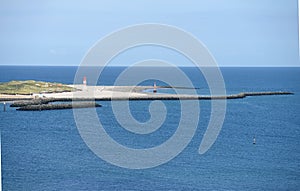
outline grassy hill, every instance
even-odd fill
[[[8,82],[0,83],[0,94],[4,94],[15,95],[15,94],[28,95],[35,93],[51,93],[68,92],[76,90],[76,89],[66,85],[59,83],[53,83],[38,81],[30,80],[26,80],[28,81],[12,81]]]

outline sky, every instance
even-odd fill
[[[146,23],[157,23],[170,25],[178,27],[192,34],[207,47],[216,60],[219,66],[299,66],[298,31],[298,0],[183,0],[127,0],[89,0],[79,1],[65,0],[51,0],[47,1],[37,0],[1,0],[0,5],[0,65],[51,65],[78,66],[87,52],[98,40],[111,33],[127,26]],[[167,59],[177,65],[185,65],[187,61],[180,59],[176,52],[150,47],[141,47],[141,49],[135,49],[115,59],[112,65],[127,65],[137,60],[146,58]]]

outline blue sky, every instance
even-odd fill
[[[0,2],[0,56],[0,65],[78,65],[90,47],[98,40],[112,32],[130,25],[146,23],[159,23],[173,25],[191,33],[206,45],[217,61],[220,66],[299,66],[298,33],[298,15],[297,0],[187,0],[183,1],[169,0],[160,1],[156,0],[96,0],[74,1],[68,0],[64,1],[56,0],[47,1],[33,0],[24,1],[4,0]],[[125,65],[130,63],[135,54],[141,55],[137,59],[160,57],[154,52],[162,52],[158,50],[150,51],[142,48],[122,57],[122,59],[116,59],[116,65]],[[183,61],[175,64],[185,65]]]

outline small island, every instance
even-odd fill
[[[225,95],[208,95],[186,94],[157,93],[160,91],[145,91],[153,89],[173,88],[173,87],[163,86],[137,86],[89,86],[84,83],[82,84],[68,85],[60,83],[54,83],[29,80],[25,81],[15,81],[0,83],[0,101],[11,101],[10,107],[19,107],[19,110],[38,110],[63,109],[93,107],[97,107],[101,106],[94,103],[97,101],[132,100],[205,100],[228,99],[242,99],[251,96],[287,95],[293,94],[292,92],[284,91],[247,92],[242,92],[237,94]],[[53,102],[69,102],[72,101],[72,104],[50,104]],[[176,89],[181,88],[185,89],[188,87],[174,87]],[[73,104],[77,102],[77,105]]]

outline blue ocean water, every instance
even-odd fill
[[[221,68],[228,94],[249,91],[291,91],[295,95],[250,97],[244,99],[228,100],[226,116],[222,130],[213,146],[203,155],[198,155],[198,149],[210,117],[210,101],[200,101],[201,112],[199,124],[195,135],[188,146],[179,155],[169,162],[158,167],[142,170],[133,170],[117,167],[106,162],[97,157],[86,145],[80,136],[75,123],[72,110],[65,110],[34,112],[23,112],[10,108],[4,113],[1,104],[0,117],[2,156],[2,178],[3,190],[299,190],[300,184],[300,68]],[[165,122],[159,130],[148,135],[137,135],[130,133],[121,127],[115,119],[111,107],[111,102],[98,102],[104,106],[96,109],[99,117],[106,130],[116,141],[129,147],[138,148],[152,147],[161,144],[175,132],[180,118],[180,108],[179,101],[164,101],[168,111]],[[72,84],[77,67],[68,67],[0,66],[0,82],[12,80],[24,80],[31,79]],[[148,109],[150,101],[131,101],[130,106],[133,116],[142,123],[151,118]],[[201,73],[194,68],[187,67],[182,69],[190,78],[199,93],[204,94],[210,93]],[[125,69],[121,67],[110,67],[105,70],[98,84],[105,85],[113,85],[115,78]],[[256,139],[256,145],[252,144],[254,135]],[[152,84],[147,81],[143,84]]]

